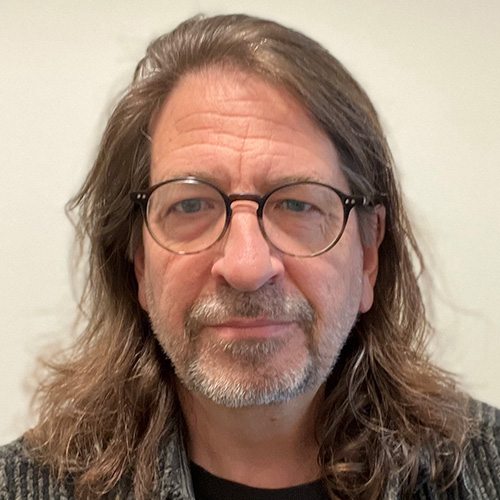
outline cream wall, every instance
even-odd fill
[[[500,180],[500,3],[496,1],[442,0],[411,2],[388,0],[381,2],[350,0],[197,1],[183,0],[89,0],[83,1],[57,0],[0,0],[0,187],[0,274],[0,316],[3,326],[0,353],[0,443],[13,439],[29,426],[28,406],[34,361],[43,345],[64,342],[69,336],[75,309],[68,261],[72,232],[63,212],[64,203],[75,192],[89,166],[113,98],[125,86],[148,41],[199,11],[207,14],[242,12],[268,17],[301,30],[320,41],[350,69],[372,97],[378,109],[399,167],[401,180],[434,280],[434,319],[438,332],[433,349],[436,362],[460,375],[465,387],[475,396],[500,406],[500,256],[500,221],[498,199]]]

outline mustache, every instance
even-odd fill
[[[303,296],[296,294],[288,294],[279,286],[270,284],[252,292],[239,291],[227,286],[222,286],[213,294],[200,297],[189,307],[184,316],[184,324],[185,330],[191,338],[195,337],[204,326],[223,323],[228,320],[236,318],[264,318],[275,321],[284,322],[295,322],[307,333],[312,332],[316,321],[316,314],[314,309]]]

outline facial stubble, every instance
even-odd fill
[[[178,378],[188,391],[196,391],[218,404],[232,408],[281,403],[288,401],[307,391],[318,387],[328,376],[355,320],[357,311],[355,307],[356,294],[347,297],[350,303],[341,308],[329,325],[320,325],[314,309],[302,295],[289,295],[277,285],[269,284],[254,292],[241,292],[227,286],[220,287],[215,294],[200,297],[185,311],[183,332],[174,332],[168,317],[160,313],[150,288],[146,289],[152,328],[166,355],[171,361]],[[289,324],[293,334],[262,339],[226,339],[207,334],[207,326],[221,324],[232,318],[266,318],[272,321]],[[280,357],[284,359],[282,366],[274,361]]]

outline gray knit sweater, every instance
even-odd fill
[[[468,446],[465,465],[456,483],[444,492],[439,492],[424,475],[421,479],[413,497],[416,500],[500,500],[500,411],[484,404],[473,403],[473,413],[479,424],[480,434],[471,439]],[[0,448],[0,500],[74,500],[73,488],[70,480],[58,484],[47,470],[32,460],[26,450],[22,438],[6,446]],[[194,500],[187,457],[180,436],[176,436],[165,446],[161,447],[157,464],[159,482],[158,499],[167,500]],[[397,491],[388,490],[384,500],[397,500],[399,496]],[[130,492],[123,495],[115,494],[116,499],[121,496],[129,500],[134,500]]]

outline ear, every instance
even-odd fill
[[[134,255],[134,270],[136,278],[138,285],[138,299],[140,304],[144,311],[149,312],[146,298],[145,271],[145,254],[143,245],[141,245],[136,251]]]
[[[374,288],[377,276],[379,259],[378,258],[378,251],[385,234],[386,211],[384,206],[380,205],[375,208],[375,213],[369,217],[373,218],[372,224],[367,240],[363,245],[363,267],[362,292],[359,307],[359,313],[365,313],[370,309],[373,303],[374,297]]]

